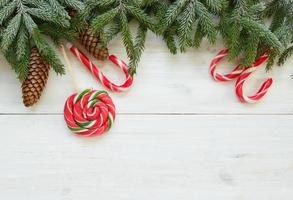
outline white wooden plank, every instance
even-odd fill
[[[222,47],[220,43],[213,47],[204,43],[200,49],[196,50],[191,50],[184,54],[174,56],[170,54],[161,39],[149,33],[146,46],[146,50],[143,56],[136,78],[134,86],[128,93],[120,94],[112,94],[115,100],[121,113],[206,113],[210,114],[217,113],[282,113],[284,114],[293,113],[293,81],[290,76],[293,72],[292,68],[293,62],[293,58],[283,68],[276,68],[271,72],[275,82],[273,87],[263,101],[255,105],[244,105],[239,103],[234,93],[234,82],[222,84],[217,83],[212,80],[208,72],[210,61]],[[20,85],[15,78],[15,76],[6,62],[1,57],[0,66],[0,92],[0,113],[22,113],[31,112],[44,113],[48,112],[53,113],[61,113],[63,108],[63,104],[68,95],[74,90],[69,75],[62,77],[58,77],[52,72],[46,91],[39,104],[31,111],[23,107],[21,97]],[[75,73],[78,78],[80,88],[87,88],[92,87],[98,89],[103,88],[82,66],[74,57],[70,55]],[[257,73],[247,85],[247,90],[252,93],[257,90],[261,82],[268,76],[262,72]],[[121,42],[118,38],[110,46],[110,51],[125,59],[125,52],[122,51]],[[118,80],[122,81],[123,77],[116,71],[107,62],[103,69],[113,80]],[[232,68],[226,69],[222,66],[224,72]]]
[[[39,200],[78,200],[83,199],[132,200],[160,200],[164,199],[173,200],[192,200],[196,199],[207,200],[213,199],[222,200],[293,200],[293,145],[292,124],[293,116],[198,116],[159,116],[119,115],[116,123],[112,131],[103,137],[87,139],[73,136],[66,129],[61,115],[51,116],[45,115],[37,116],[0,116],[1,131],[0,150],[0,199],[16,200],[20,199]]]

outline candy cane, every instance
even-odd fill
[[[223,60],[228,54],[229,50],[227,49],[222,49],[212,61],[210,65],[210,73],[215,80],[220,82],[229,81],[234,79],[238,77],[241,73],[247,69],[247,67],[242,67],[239,65],[234,68],[231,73],[224,75],[218,74],[216,71],[217,64]]]
[[[127,65],[122,61],[117,58],[116,56],[112,55],[110,55],[108,59],[118,67],[122,70],[126,77],[126,81],[121,85],[117,85],[113,83],[98,69],[94,63],[90,61],[88,57],[81,51],[78,49],[72,44],[68,43],[67,47],[87,68],[94,76],[95,78],[101,82],[104,86],[112,91],[119,92],[125,91],[126,90],[131,87],[131,86],[133,82],[133,77],[129,74]]]
[[[87,136],[95,136],[100,135],[104,133],[110,129],[115,119],[116,112],[115,107],[112,100],[108,94],[104,91],[98,91],[87,89],[82,92],[71,95],[67,100],[64,107],[64,117],[69,129],[73,132],[78,135]]]
[[[247,68],[239,77],[236,82],[236,94],[240,100],[240,101],[250,103],[254,103],[261,99],[268,91],[268,90],[271,86],[273,82],[272,78],[267,79],[261,86],[257,93],[256,94],[252,96],[248,96],[244,94],[243,89],[243,85],[249,76],[259,67],[268,60],[268,56],[269,55],[265,54],[261,56],[261,57],[257,59],[253,65],[253,67]]]

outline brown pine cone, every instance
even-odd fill
[[[50,67],[44,60],[41,56],[37,48],[33,47],[31,50],[31,55],[30,59],[28,76],[22,84],[23,104],[27,107],[29,107],[37,103],[46,85],[48,79]]]
[[[90,28],[85,28],[85,30],[84,31],[80,33],[79,38],[80,42],[86,49],[88,51],[96,58],[99,60],[104,60],[108,58],[109,54],[108,49],[105,47],[101,45],[101,42],[99,36],[94,36]]]

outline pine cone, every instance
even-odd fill
[[[22,84],[23,104],[27,107],[29,107],[37,103],[46,85],[48,79],[50,67],[44,60],[41,56],[38,49],[34,46],[31,50],[31,54],[29,66],[29,72],[27,77],[23,83]]]
[[[99,36],[94,36],[90,28],[85,28],[85,30],[79,34],[79,39],[81,43],[86,49],[88,51],[96,58],[99,60],[103,60],[107,59],[109,55],[108,50],[107,48],[101,45],[101,42]]]

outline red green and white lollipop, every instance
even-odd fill
[[[106,91],[99,91],[88,89],[80,93],[72,94],[67,100],[64,107],[64,114],[65,120],[68,126],[71,131],[78,135],[87,136],[96,136],[101,135],[110,129],[115,119],[116,113],[114,104],[111,98]]]

